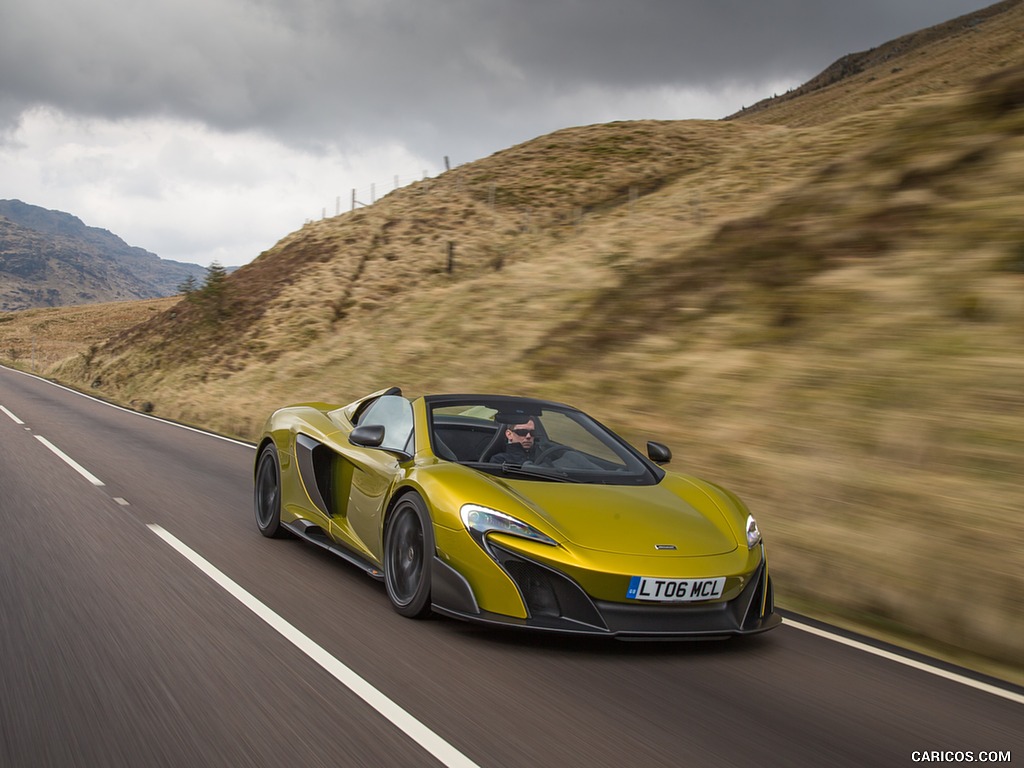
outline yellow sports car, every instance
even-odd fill
[[[629,638],[720,637],[757,633],[779,625],[761,534],[745,505],[729,491],[696,478],[662,470],[672,455],[665,445],[649,442],[646,457],[582,411],[565,405],[525,397],[445,394],[408,399],[392,387],[343,406],[314,403],[283,408],[270,415],[256,453],[254,502],[256,523],[266,537],[294,535],[331,551],[383,581],[394,608],[405,617],[423,618],[432,612],[459,619],[535,630]]]

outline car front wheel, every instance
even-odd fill
[[[259,456],[256,467],[254,494],[254,510],[257,525],[262,535],[273,538],[284,538],[288,533],[281,523],[281,497],[280,464],[275,446],[271,443],[265,446]]]
[[[431,583],[430,571],[435,547],[431,521],[423,500],[415,494],[409,494],[401,499],[389,517],[385,533],[384,550],[384,564],[385,582],[389,599],[398,613],[409,618],[425,618],[431,614]]]

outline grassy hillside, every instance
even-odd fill
[[[0,312],[0,361],[35,373],[46,373],[63,361],[77,357],[85,361],[109,338],[124,329],[139,324],[176,305],[179,297],[31,309],[14,312]]]
[[[838,118],[923,96],[945,93],[954,88],[968,87],[980,75],[1020,63],[1020,33],[1023,17],[1020,0],[1005,0],[935,26],[887,42],[868,50],[844,56],[813,79],[786,94],[774,95],[733,115],[730,119],[794,127],[820,125]]]
[[[580,405],[636,441],[659,437],[677,450],[673,466],[733,487],[750,503],[766,533],[782,602],[912,638],[950,654],[974,653],[1019,669],[1024,628],[1024,483],[1024,348],[1024,68],[1024,6],[1015,1],[961,35],[941,36],[905,51],[903,68],[956,55],[956,41],[972,73],[950,84],[944,67],[916,69],[921,94],[820,99],[825,89],[759,109],[754,120],[617,123],[566,129],[394,192],[371,207],[307,225],[228,278],[222,296],[196,295],[51,368],[51,374],[119,400],[149,403],[156,413],[252,438],[270,409],[295,400],[347,400],[394,383],[408,392],[494,390],[552,397]],[[804,99],[808,118],[791,117]],[[877,78],[848,87],[880,88]]]

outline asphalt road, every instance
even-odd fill
[[[382,585],[301,541],[268,541],[257,532],[251,510],[253,448],[125,411],[26,375],[0,369],[0,767],[53,766],[511,766],[902,766],[925,762],[1024,762],[1024,696],[1019,689],[992,690],[807,632],[793,622],[761,637],[714,643],[632,643],[551,638],[489,630],[450,620],[408,621],[392,611]]]

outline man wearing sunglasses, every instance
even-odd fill
[[[597,470],[601,468],[571,446],[555,443],[545,438],[543,431],[539,437],[534,416],[521,415],[525,419],[521,423],[509,424],[505,427],[506,450],[490,457],[490,462],[513,465],[536,464],[540,458],[540,466],[551,467],[562,469],[580,469]]]
[[[536,434],[535,420],[531,417],[522,423],[506,425],[505,434],[507,442],[506,450],[492,456],[490,461],[497,463],[523,464],[529,461],[534,461],[539,452],[538,448],[535,442]]]

